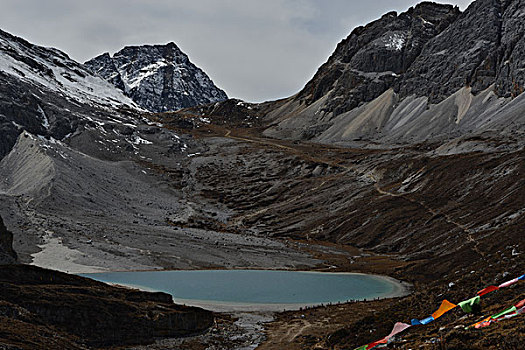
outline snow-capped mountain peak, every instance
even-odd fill
[[[172,111],[193,106],[221,101],[227,99],[227,95],[221,89],[217,88],[209,77],[189,60],[188,56],[179,49],[174,42],[163,45],[127,46],[112,57],[107,52],[85,63],[85,66],[123,91],[142,107],[153,112],[159,112]]]

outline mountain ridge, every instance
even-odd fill
[[[111,120],[126,123],[134,123],[135,117],[130,116],[135,113],[142,114],[142,109],[112,85],[101,78],[93,75],[79,63],[71,59],[64,53],[56,49],[34,45],[19,37],[0,30],[0,132],[3,136],[0,140],[0,159],[9,153],[24,130],[49,139],[66,140],[81,130],[99,125]]]
[[[223,124],[228,122],[227,114],[233,115],[232,122],[235,126],[241,114],[247,120],[256,116],[265,136],[282,139],[305,140],[327,144],[361,147],[383,145],[387,147],[425,142],[445,143],[481,135],[510,139],[519,148],[524,147],[522,140],[525,133],[525,101],[522,96],[525,86],[525,27],[520,19],[525,13],[524,0],[476,0],[462,13],[457,7],[425,1],[401,13],[390,12],[365,26],[357,27],[337,45],[336,50],[318,70],[311,80],[296,94],[288,98],[256,104],[223,103],[180,111],[181,116],[200,115]]]

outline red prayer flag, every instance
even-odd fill
[[[525,305],[525,299],[522,300],[515,305],[516,308],[519,309],[523,308]]]
[[[387,344],[388,342],[389,341],[385,338],[382,339],[372,343],[368,344],[367,348],[368,349],[366,350],[371,349],[378,345],[383,344]]]
[[[495,286],[490,286],[481,290],[477,293],[479,296],[483,296],[484,295],[492,292],[499,289],[499,287]]]

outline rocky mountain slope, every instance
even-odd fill
[[[121,92],[99,77],[93,75],[80,64],[72,60],[64,53],[54,49],[34,45],[0,30],[0,134],[0,158],[4,157],[13,147],[19,135],[25,130],[35,135],[58,140],[66,140],[81,130],[99,127],[105,123],[135,123],[134,118],[130,118],[130,111],[136,111],[140,108]]]
[[[149,293],[131,289],[114,287],[85,278],[25,265],[0,265],[0,348],[13,349],[82,349],[105,348],[117,345],[131,345],[152,343],[156,337],[177,337],[198,334],[213,325],[214,313],[198,308],[181,306],[173,304],[172,297],[164,293]]]
[[[107,52],[85,63],[86,67],[110,82],[122,91],[144,109],[154,112],[174,111],[183,108],[221,101],[227,99],[225,92],[215,86],[211,80],[202,70],[195,66],[183,52],[173,42],[166,45],[144,46],[134,46],[126,47],[111,57]]]
[[[8,227],[15,235],[14,245],[21,262],[73,272],[113,269],[150,269],[156,266],[179,268],[246,266],[257,265],[272,268],[287,266],[313,266],[317,260],[264,237],[254,240],[221,232],[230,212],[220,205],[194,200],[196,170],[202,161],[198,156],[214,146],[196,140],[187,133],[166,129],[162,124],[146,118],[146,114],[114,87],[90,73],[58,51],[39,47],[4,32],[1,58],[9,63],[0,73],[5,84],[0,85],[0,107],[4,127],[1,140],[5,142],[0,162],[0,209]],[[84,80],[95,81],[107,90],[107,96],[118,96],[122,104],[101,95],[100,99],[75,92],[85,87]],[[53,76],[75,76],[75,87],[65,87],[64,83],[44,80],[47,67],[57,70]],[[233,251],[223,249],[226,242],[243,249],[232,256]],[[77,68],[85,77],[81,79],[75,73]],[[193,127],[194,123],[190,121],[185,125]],[[183,226],[189,226],[187,230],[178,230]],[[275,255],[267,259],[268,251]]]
[[[316,140],[325,143],[342,142],[347,144],[362,140],[371,140],[384,143],[417,142],[429,139],[444,140],[468,134],[488,132],[510,135],[523,135],[525,122],[524,114],[525,102],[521,94],[525,86],[523,61],[525,42],[525,28],[521,20],[525,4],[519,0],[476,0],[462,13],[453,6],[424,2],[401,14],[389,13],[364,27],[357,28],[339,44],[334,53],[301,92],[269,109],[266,117],[273,124],[264,134],[273,137]]]
[[[166,227],[155,231],[169,236],[165,219],[168,207],[180,208],[180,202],[174,199],[174,191],[159,177],[148,178],[147,153],[163,158],[162,163],[174,165],[196,150],[191,139],[166,130],[144,118],[142,109],[120,91],[100,77],[96,76],[58,50],[40,47],[4,32],[0,32],[0,263],[0,348],[19,349],[50,348],[84,349],[115,345],[152,343],[156,337],[177,337],[204,331],[213,323],[213,313],[200,309],[173,305],[170,295],[146,293],[111,287],[82,278],[20,264],[12,265],[19,257],[21,263],[33,263],[67,271],[86,271],[81,261],[87,256],[74,248],[76,244],[98,252],[98,270],[105,269],[103,261],[121,262],[121,268],[145,268],[154,264],[142,258],[132,263],[124,257],[140,250],[130,243],[130,227],[140,233],[145,252],[154,238],[138,227],[138,217],[152,209],[149,216]],[[97,248],[97,221],[102,223],[99,238],[108,245],[102,251]],[[119,239],[108,228],[112,225],[125,244],[116,243]],[[135,190],[134,195],[129,195],[130,188]]]

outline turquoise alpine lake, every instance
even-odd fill
[[[85,274],[80,275],[102,282],[134,287],[150,291],[159,291],[171,294],[176,302],[185,301],[198,301],[202,304],[232,304],[253,305],[262,304],[269,305],[273,304],[284,305],[315,305],[395,296],[403,293],[404,287],[397,281],[379,276],[362,274],[340,273],[330,273],[260,270],[197,270],[195,271],[153,271],[131,272],[116,272]]]

